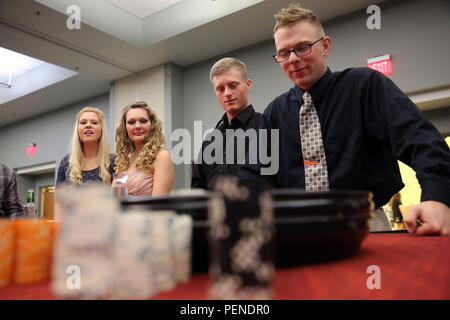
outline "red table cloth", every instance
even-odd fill
[[[357,254],[349,258],[321,263],[304,265],[292,268],[277,269],[275,277],[274,290],[274,298],[278,300],[325,299],[450,299],[450,259],[449,252],[450,236],[434,236],[420,237],[404,233],[376,233],[368,235]],[[180,300],[202,300],[208,298],[208,274],[194,274],[188,283],[180,285],[169,291],[156,295],[151,299]],[[52,293],[48,282],[29,285],[20,285],[14,284],[0,288],[0,299],[57,299]],[[380,273],[380,288],[369,289],[367,283],[369,277],[373,276],[372,272],[368,272],[368,267],[373,265],[378,266]]]

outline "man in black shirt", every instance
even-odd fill
[[[256,141],[248,136],[244,137],[244,135],[250,133],[248,129],[252,129],[255,135],[261,119],[262,115],[254,110],[253,106],[248,103],[248,94],[251,89],[251,81],[248,77],[246,67],[244,63],[234,58],[223,58],[215,63],[211,69],[210,74],[210,79],[217,97],[225,112],[221,119],[217,124],[215,128],[214,134],[208,136],[203,142],[200,155],[193,167],[193,171],[191,183],[191,188],[213,189],[215,182],[219,176],[236,175],[238,168],[245,158],[251,140]],[[243,143],[238,144],[240,134],[246,141]]]
[[[450,151],[443,138],[408,97],[387,77],[369,68],[352,68],[333,73],[327,66],[326,60],[331,48],[331,39],[326,35],[316,13],[293,5],[286,9],[282,9],[275,17],[277,21],[274,30],[274,37],[277,51],[273,56],[295,85],[292,89],[276,98],[264,111],[260,129],[279,130],[279,169],[276,175],[268,177],[274,187],[291,188],[305,188],[305,168],[309,165],[326,164],[329,189],[358,189],[373,191],[376,208],[382,206],[403,187],[397,161],[400,160],[414,168],[422,188],[421,203],[410,210],[405,220],[409,232],[419,234],[450,234]],[[308,95],[312,99],[319,120],[324,154],[320,161],[306,161],[303,155],[299,120],[300,108],[309,101]],[[246,164],[239,173],[241,180],[261,177],[260,172],[263,165]],[[417,218],[423,222],[421,226],[416,225]],[[268,153],[271,147],[268,143]]]

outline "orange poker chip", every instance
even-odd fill
[[[10,284],[12,278],[14,255],[15,237],[14,220],[2,218],[0,220],[0,286],[4,286]]]
[[[51,234],[51,244],[49,261],[48,266],[49,274],[49,278],[52,278],[53,255],[53,254],[59,238],[60,224],[59,222],[52,220],[46,220],[47,224],[50,226]]]
[[[14,281],[17,283],[30,283],[47,280],[49,277],[49,268],[51,249],[51,241],[52,237],[50,224],[45,220],[37,219],[24,219],[15,221],[16,239],[15,261],[14,272]]]

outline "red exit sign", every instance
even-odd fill
[[[389,75],[392,71],[392,65],[389,53],[385,55],[379,56],[378,57],[370,58],[367,61],[367,66],[384,74],[385,75]]]
[[[27,146],[27,154],[29,155],[33,155],[37,152],[37,148],[36,143],[33,143],[33,145]]]

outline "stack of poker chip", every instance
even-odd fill
[[[0,286],[8,285],[11,281],[13,273],[13,264],[15,241],[15,237],[14,220],[10,219],[2,218],[0,220]]]
[[[273,227],[273,214],[270,196],[260,186],[244,182],[239,184],[236,178],[219,178],[216,185],[216,192],[208,203],[208,212],[210,251],[209,272],[211,280],[209,295],[210,299],[237,299],[241,300],[266,299],[271,299],[273,295],[274,264],[272,251]]]
[[[169,290],[173,288],[176,284],[174,273],[174,262],[172,253],[171,234],[171,222],[175,212],[169,211],[156,211],[148,214],[150,221],[151,235],[152,272],[155,289],[158,292]]]
[[[186,214],[181,215],[175,215],[172,217],[171,228],[171,240],[175,281],[178,283],[186,283],[190,278],[191,272],[192,240],[193,221],[191,216]]]
[[[48,281],[51,269],[51,257],[54,235],[57,228],[54,221],[34,218],[13,219],[5,218],[0,218],[0,286],[13,283],[20,284],[29,284],[39,282]]]
[[[119,217],[114,259],[116,276],[115,279],[115,288],[113,298],[118,299],[142,299],[150,297],[156,293],[156,291],[153,280],[153,270],[151,260],[152,256],[151,251],[151,241],[152,237],[151,232],[149,216],[143,212],[135,210]]]
[[[119,218],[118,229],[116,241],[115,255],[116,280],[115,285],[114,298],[119,299],[140,299],[149,298],[162,291],[172,289],[176,284],[176,279],[174,270],[175,264],[172,236],[172,222],[177,220],[175,214],[171,211],[154,211],[156,212],[143,211],[135,209],[127,212]]]
[[[31,283],[48,280],[49,276],[49,267],[52,245],[52,228],[50,224],[47,220],[35,219],[24,219],[15,221],[16,240],[14,276],[14,282],[21,284]]]
[[[113,197],[110,191],[91,187],[58,190],[56,196],[57,205],[61,220],[59,238],[55,247],[52,288],[54,293],[59,297],[69,299],[148,299],[160,292],[172,289],[178,283],[189,281],[191,272],[191,243],[193,222],[191,217],[186,215],[177,215],[172,211],[154,211],[133,209],[120,213],[118,200]]]
[[[111,194],[108,188],[98,185],[79,187],[69,187],[58,189],[56,193],[56,200],[58,204],[61,227],[57,243],[55,247],[55,253],[53,261],[53,272],[52,291],[59,297],[69,299],[101,299],[110,297],[114,287],[115,270],[113,265],[117,220],[119,212],[118,204]]]

